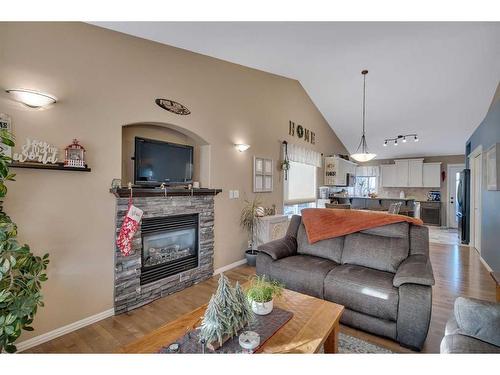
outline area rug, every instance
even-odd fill
[[[344,354],[389,354],[393,353],[393,352],[380,346],[376,345],[360,339],[351,336],[343,333],[339,333],[339,353]]]

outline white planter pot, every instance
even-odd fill
[[[266,315],[272,312],[273,308],[273,300],[270,301],[261,303],[262,302],[257,302],[253,301],[251,302],[251,306],[254,313],[258,315]]]

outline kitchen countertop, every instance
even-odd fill
[[[419,201],[413,198],[394,198],[378,197],[374,198],[366,197],[348,196],[349,197],[337,196],[335,195],[332,197],[336,198],[353,199],[351,198],[360,199],[381,200],[395,200],[414,201]]]

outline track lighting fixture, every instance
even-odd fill
[[[404,135],[399,135],[394,138],[388,138],[384,140],[384,147],[385,147],[391,142],[393,142],[394,146],[397,146],[398,144],[398,140],[400,140],[404,143],[407,143],[409,137],[413,137],[414,142],[418,142],[419,140],[417,134],[408,134]]]

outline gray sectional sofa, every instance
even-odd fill
[[[470,298],[460,297],[456,299],[454,306],[454,313],[447,323],[444,337],[441,343],[440,352],[449,354],[484,353],[500,353],[500,303],[486,301]]]
[[[432,269],[428,255],[429,248],[428,231],[426,227],[413,225],[405,222],[387,225],[309,244],[301,217],[294,215],[291,220],[287,233],[284,238],[260,245],[257,260],[256,271],[258,275],[266,275],[285,284],[286,288],[344,305],[345,309],[341,323],[398,341],[402,345],[417,350],[421,349],[426,338],[430,321],[432,302],[432,287],[434,280]]]

